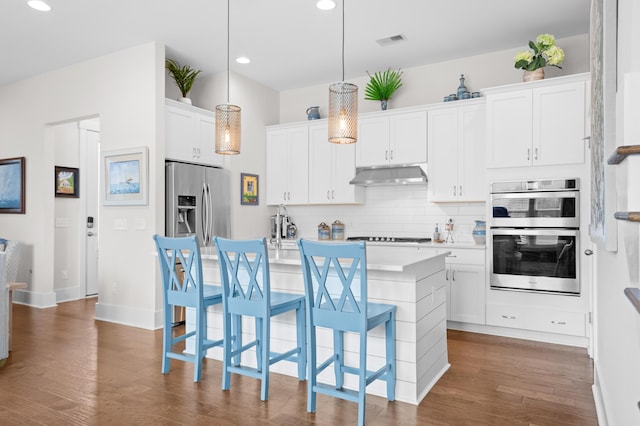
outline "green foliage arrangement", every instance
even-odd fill
[[[402,72],[401,70],[393,71],[390,68],[383,72],[377,72],[372,75],[367,71],[370,79],[365,88],[365,100],[378,100],[380,101],[389,100],[395,91],[403,85],[401,78]]]
[[[165,63],[165,67],[174,80],[183,97],[186,98],[192,87],[196,78],[201,71],[202,70],[194,70],[188,65],[181,66],[177,61],[167,58]]]
[[[537,37],[535,42],[529,40],[529,46],[533,52],[529,51],[519,52],[514,59],[514,64],[515,68],[527,71],[533,71],[537,69],[542,68],[548,65],[559,68],[565,57],[564,51],[555,44],[555,36],[548,34],[541,34]]]

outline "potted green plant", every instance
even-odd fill
[[[533,52],[529,51],[523,51],[518,53],[514,59],[514,64],[515,68],[524,70],[523,81],[539,80],[544,78],[544,67],[548,65],[557,67],[561,69],[560,65],[563,61],[565,56],[564,51],[555,44],[555,36],[548,34],[539,34],[535,42],[529,40],[529,46]]]
[[[386,111],[387,107],[388,101],[396,90],[400,88],[403,84],[401,78],[402,72],[401,70],[393,71],[390,68],[383,72],[376,72],[372,75],[367,71],[370,79],[365,88],[365,100],[377,100],[381,102],[381,109]]]
[[[165,62],[165,67],[175,82],[182,95],[182,98],[177,100],[191,105],[191,100],[188,95],[194,83],[196,78],[201,71],[193,69],[188,65],[181,66],[177,61],[167,58]]]

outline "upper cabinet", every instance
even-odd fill
[[[309,140],[308,125],[297,126],[278,126],[267,129],[267,153],[266,176],[267,204],[271,205],[284,204],[307,204],[309,200],[308,176]]]
[[[485,201],[487,191],[485,185],[485,129],[486,117],[484,100],[478,101],[473,100],[449,104],[440,108],[436,108],[428,110],[428,151],[429,155],[428,170],[429,185],[428,189],[431,202]]]
[[[345,204],[362,203],[364,199],[364,188],[349,184],[349,181],[355,176],[355,160],[356,144],[334,144],[328,142],[328,126],[326,121],[322,124],[313,125],[309,127],[309,204]]]
[[[575,164],[585,163],[585,130],[586,108],[585,92],[588,75],[583,75],[545,80],[533,83],[525,83],[517,88],[493,93],[491,88],[487,97],[487,168]]]
[[[223,156],[215,153],[215,116],[213,112],[165,98],[165,124],[166,128],[165,139],[165,159],[222,167],[223,163]]]
[[[356,167],[383,166],[422,163],[427,162],[427,112],[423,110],[410,112],[389,112],[377,113],[359,118],[358,129],[358,141],[356,145]]]

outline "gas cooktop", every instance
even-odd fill
[[[347,240],[350,241],[360,241],[383,242],[408,243],[423,243],[432,242],[431,238],[425,237],[391,237],[369,236],[356,236],[354,237],[348,237]]]

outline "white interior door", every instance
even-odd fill
[[[82,159],[84,172],[82,177],[84,188],[84,196],[86,213],[85,222],[85,257],[84,261],[85,267],[85,296],[94,296],[98,294],[99,281],[98,277],[99,237],[99,167],[100,140],[99,125],[94,119],[88,122],[80,122],[80,134]]]

